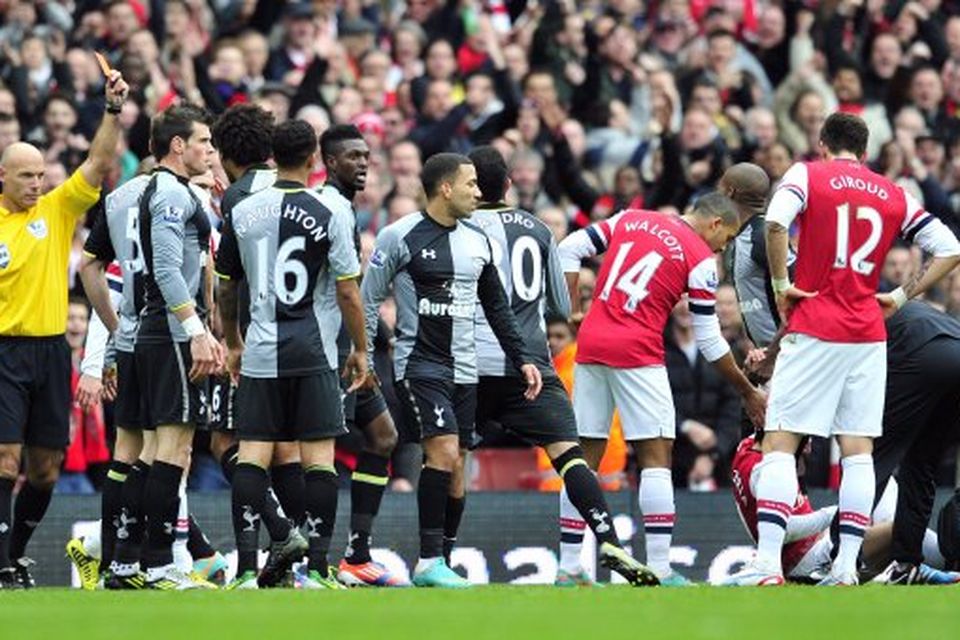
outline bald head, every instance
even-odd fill
[[[45,169],[45,164],[43,156],[37,148],[27,143],[18,142],[10,145],[5,149],[0,157],[0,179],[3,183],[2,201],[0,206],[11,212],[18,212],[27,210],[36,204],[42,192]]]
[[[0,158],[0,163],[8,170],[15,166],[39,162],[43,164],[43,155],[36,147],[31,144],[24,142],[17,142],[7,146]]]
[[[748,218],[764,211],[770,187],[770,180],[766,172],[760,166],[750,163],[739,163],[729,168],[723,175],[718,185],[718,189],[736,203],[741,215]]]

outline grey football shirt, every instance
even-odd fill
[[[318,194],[298,183],[278,180],[274,185],[249,196],[235,205],[224,227],[215,269],[222,278],[246,281],[250,292],[250,324],[247,331],[240,373],[251,378],[297,377],[337,369],[337,335],[340,329],[341,315],[336,300],[336,280],[359,277],[359,264],[353,242],[354,221],[352,215],[331,211],[322,204]]]
[[[544,374],[556,376],[547,344],[545,314],[567,317],[570,312],[569,294],[553,235],[545,224],[528,212],[499,205],[495,208],[480,209],[473,214],[471,221],[484,230],[490,240],[494,265],[518,323],[528,352],[536,358],[535,362]],[[519,375],[517,371],[510,363],[486,319],[482,308],[478,308],[476,338],[479,376]]]

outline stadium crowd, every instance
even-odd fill
[[[103,106],[102,75],[89,51],[102,50],[130,83],[132,94],[121,115],[124,131],[107,187],[116,187],[134,175],[146,157],[149,118],[176,101],[191,101],[218,113],[236,103],[255,102],[273,113],[279,123],[293,116],[310,122],[320,134],[331,124],[356,123],[372,150],[368,183],[356,201],[364,253],[369,256],[377,230],[424,205],[418,172],[429,155],[492,143],[508,158],[513,184],[511,202],[535,212],[561,241],[569,232],[632,205],[676,214],[699,193],[714,188],[725,167],[740,160],[759,163],[776,183],[794,160],[813,157],[820,124],[834,110],[863,115],[870,127],[869,162],[952,226],[960,208],[960,126],[954,112],[960,99],[960,16],[952,2],[845,1],[553,2],[205,2],[201,0],[36,2],[10,1],[2,11],[2,56],[0,98],[0,150],[20,139],[44,149],[47,190],[63,181],[85,156]],[[696,355],[687,311],[679,308],[667,333],[668,365],[681,428],[674,468],[675,485],[708,490],[729,482],[729,463],[740,434],[739,399]],[[75,438],[60,490],[91,490],[85,472],[97,483],[105,466],[111,414],[110,408],[73,412]],[[750,347],[732,285],[718,290],[718,310],[724,333],[741,358]],[[893,249],[884,266],[882,289],[894,289],[920,267],[920,251],[904,246]],[[191,486],[200,490],[226,487],[201,438]],[[818,442],[807,477],[813,486],[836,484],[828,446]],[[960,278],[953,277],[926,295],[932,304],[960,316]],[[79,303],[83,291],[75,272],[92,217],[76,229],[70,283]],[[397,467],[396,488],[409,488],[417,473],[409,452]],[[575,339],[575,328],[556,323],[553,350],[558,357]],[[69,334],[81,354],[84,311],[72,305]],[[952,484],[956,457],[947,453],[940,481]],[[585,268],[580,287],[586,304],[592,295],[593,273]],[[520,442],[491,432],[488,446],[523,446]],[[630,463],[625,454],[610,462],[621,471]],[[316,185],[324,181],[322,164],[311,178]],[[553,475],[543,458],[543,476]]]

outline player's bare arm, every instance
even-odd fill
[[[119,119],[120,112],[129,92],[129,88],[119,71],[113,70],[107,80],[105,92],[107,108],[100,125],[91,143],[87,158],[79,168],[88,183],[94,186],[100,186],[116,162],[116,150],[122,129]]]
[[[119,325],[119,319],[111,301],[110,291],[105,274],[106,264],[102,261],[85,253],[82,257],[79,272],[88,300],[96,313],[111,334],[116,331]]]
[[[236,383],[239,378],[241,359],[244,346],[238,318],[239,308],[239,282],[222,278],[219,283],[217,292],[218,298],[217,312],[219,313],[221,327],[227,348],[226,365],[227,370]]]
[[[778,222],[767,220],[765,224],[765,237],[767,248],[767,256],[770,269],[772,284],[777,300],[778,308],[784,320],[792,307],[800,300],[816,296],[818,292],[809,292],[801,290],[791,284],[788,273],[789,239],[788,229]]]
[[[361,388],[369,387],[373,381],[368,379],[367,351],[368,347],[363,305],[361,299],[357,278],[339,279],[336,284],[337,303],[353,343],[353,350],[346,360],[342,376],[352,381],[346,393],[351,393]]]

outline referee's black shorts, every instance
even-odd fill
[[[502,376],[498,377],[481,377],[478,386],[477,426],[481,431],[490,422],[497,422],[506,430],[513,433],[534,445],[543,446],[558,442],[579,442],[575,417],[570,399],[560,379],[555,376],[544,376],[541,393],[532,401],[525,399],[526,383],[519,377]]]
[[[48,337],[0,337],[0,444],[16,444],[53,449],[64,449],[69,443],[69,413],[72,405],[71,390],[71,351],[63,335]]]
[[[450,380],[414,378],[397,380],[396,389],[402,410],[402,419],[398,431],[403,442],[418,442],[435,437],[446,435],[458,435],[460,447],[464,449],[471,449],[477,444],[475,430],[477,399],[477,384],[457,384]]]

